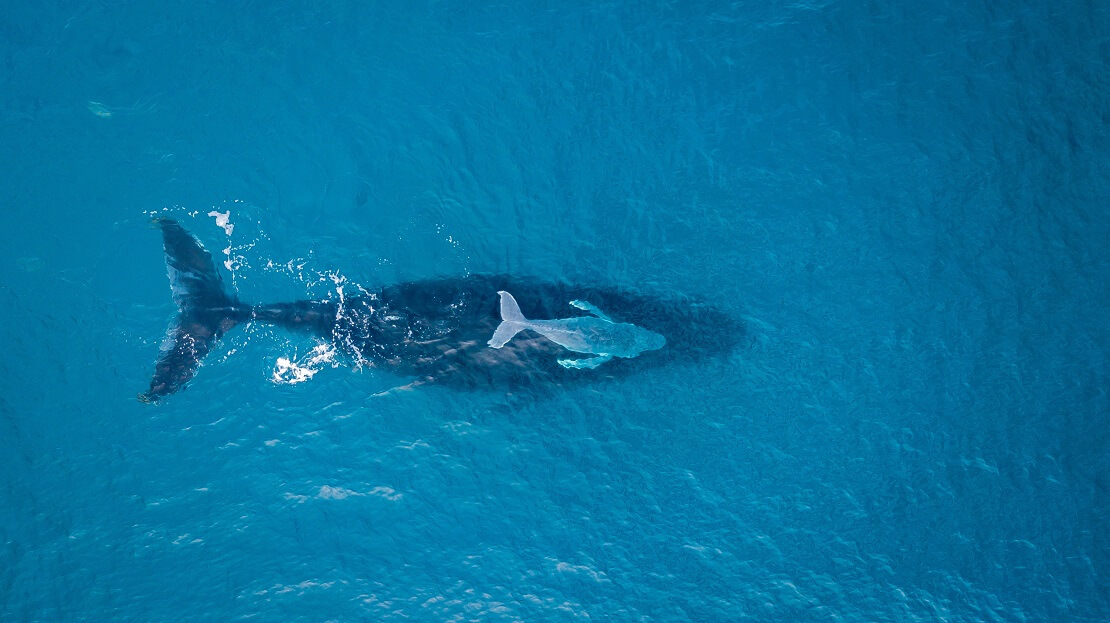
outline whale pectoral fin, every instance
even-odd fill
[[[575,299],[577,300],[571,300],[569,304],[574,307],[592,314],[601,319],[611,323],[614,322],[611,318],[595,306],[587,302]]]
[[[600,365],[612,359],[612,355],[604,354],[593,358],[573,359],[558,359],[559,366],[569,369],[595,369]]]

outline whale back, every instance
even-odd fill
[[[559,386],[604,378],[619,378],[636,370],[678,361],[690,361],[730,353],[744,337],[744,325],[710,305],[684,297],[661,297],[608,286],[582,286],[569,283],[503,275],[469,275],[464,277],[431,279],[390,285],[377,292],[373,300],[348,300],[348,314],[339,319],[334,333],[340,343],[350,344],[365,359],[394,372],[420,380],[463,389]],[[576,299],[590,301],[611,315],[615,323],[629,323],[644,331],[628,338],[661,349],[648,350],[631,359],[616,359],[596,369],[569,369],[558,364],[556,360],[582,356],[533,331],[522,331],[498,349],[488,344],[502,322],[500,291],[510,291],[529,325],[547,319],[581,318],[583,322],[601,322],[568,303]]]

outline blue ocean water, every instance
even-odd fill
[[[403,2],[10,2],[0,11],[0,305],[0,621],[357,620],[492,621],[1110,621],[1108,469],[1110,258],[1110,5],[1098,2],[791,2],[487,3]],[[311,338],[253,325],[228,334],[187,389],[155,406],[140,403],[173,308],[153,214],[177,218],[232,268],[224,276],[244,301],[289,300],[436,276],[500,272],[702,299],[743,322],[742,344],[728,356],[643,370],[622,379],[543,392],[461,392],[434,386],[376,395],[407,380],[347,364]],[[209,213],[227,214],[230,234]]]

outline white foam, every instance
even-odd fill
[[[402,499],[402,494],[389,487],[383,486],[376,486],[367,494],[381,497],[390,501],[396,501]]]
[[[597,571],[585,565],[575,565],[570,563],[559,561],[556,565],[556,570],[560,572],[577,574],[586,576],[597,582],[607,582],[608,580],[604,572]]]
[[[362,492],[344,488],[325,485],[321,486],[316,496],[319,499],[339,500],[351,497],[360,497],[373,496],[382,498],[389,501],[399,501],[404,495],[390,487],[384,486],[377,486],[366,492]]]
[[[344,499],[353,495],[356,496],[361,496],[361,493],[348,489],[329,486],[325,485],[320,488],[317,497],[323,499]]]
[[[297,360],[284,357],[278,357],[272,376],[272,381],[276,384],[297,384],[310,380],[327,364],[334,364],[336,352],[334,346],[324,343],[316,346],[304,357]]]
[[[110,118],[112,115],[111,109],[103,104],[95,101],[89,101],[87,107],[90,112],[100,118]]]
[[[234,225],[230,223],[230,210],[223,213],[213,210],[207,213],[207,216],[214,217],[217,226],[223,229],[226,235],[230,236],[234,229]]]

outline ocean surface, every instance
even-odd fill
[[[1110,621],[1110,4],[1096,0],[716,2],[38,2],[6,0],[0,17],[0,621]],[[226,334],[187,388],[155,405],[140,403],[174,310],[155,216],[178,219],[215,255],[227,282],[244,302],[288,301],[439,276],[505,273],[702,302],[737,319],[736,347],[724,355],[635,370],[622,378],[538,391],[460,391],[432,385],[387,392],[412,380],[353,363],[329,343],[252,323]]]

